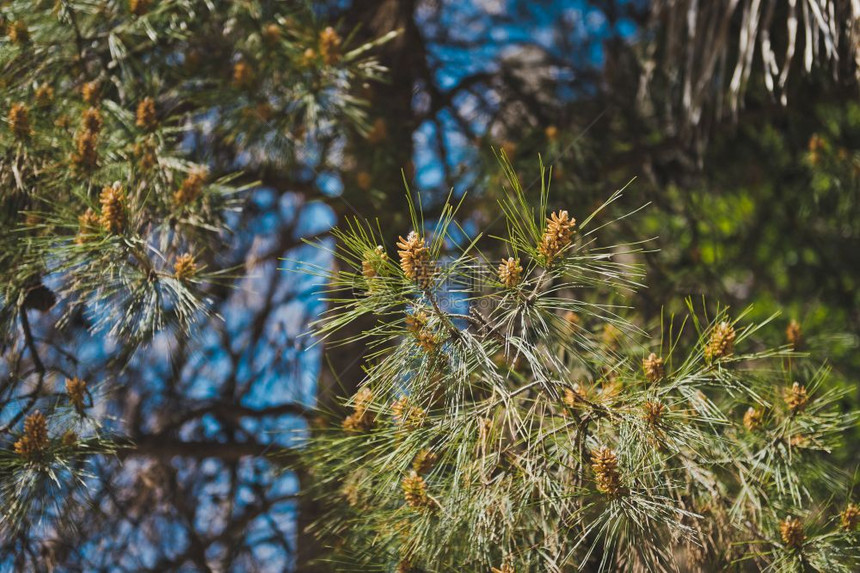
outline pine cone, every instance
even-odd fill
[[[565,389],[563,401],[566,406],[573,409],[581,405],[582,401],[586,396],[584,389],[577,383],[574,383],[572,388]]]
[[[86,389],[87,385],[85,381],[75,377],[70,379],[67,378],[65,382],[66,391],[70,401],[75,408],[77,412],[82,413],[84,409],[85,405]]]
[[[801,547],[806,539],[806,537],[802,523],[798,518],[790,517],[780,523],[780,531],[781,537],[786,546],[790,548],[796,549]]]
[[[156,107],[155,101],[150,97],[146,97],[139,103],[137,108],[135,125],[146,131],[152,131],[158,126]]]
[[[85,243],[94,235],[99,232],[100,226],[100,219],[91,209],[87,209],[83,214],[78,217],[79,225],[79,229],[75,240],[77,244],[81,245]]]
[[[181,281],[186,281],[195,275],[197,271],[197,266],[192,255],[189,253],[185,253],[176,258],[174,265],[174,274],[175,278]]]
[[[412,465],[414,471],[419,474],[426,474],[434,467],[438,459],[437,455],[428,449],[425,448],[419,451],[414,458]]]
[[[101,130],[103,126],[103,118],[101,113],[97,108],[91,107],[84,112],[81,119],[81,126],[85,131],[89,131],[93,134],[98,134]]]
[[[414,430],[420,428],[424,423],[426,419],[426,411],[422,408],[411,404],[409,398],[404,395],[394,402],[391,407],[392,417],[395,423],[408,430]]]
[[[126,197],[123,188],[118,185],[112,186],[104,187],[100,195],[101,210],[100,225],[108,232],[114,234],[120,234],[127,228]]]
[[[609,495],[617,495],[621,490],[621,485],[617,457],[613,451],[605,447],[601,447],[600,449],[591,453],[592,468],[596,477],[596,486],[599,492]]]
[[[405,324],[408,331],[415,335],[416,335],[427,326],[429,319],[428,315],[422,310],[416,310],[415,312],[408,314],[405,320]]]
[[[32,131],[29,120],[29,110],[23,103],[16,103],[11,106],[7,117],[10,129],[15,138],[22,140],[28,139],[32,133]]]
[[[155,146],[149,141],[135,143],[133,151],[135,157],[138,161],[138,166],[140,170],[144,172],[148,171],[157,164],[157,156]]]
[[[15,452],[22,457],[29,459],[36,459],[42,456],[47,449],[49,444],[47,428],[47,421],[44,415],[40,411],[36,411],[26,418],[24,426],[24,434],[13,446]]]
[[[387,124],[384,118],[377,118],[365,137],[370,144],[377,144],[387,139],[388,135]]]
[[[54,88],[46,84],[42,84],[35,90],[35,100],[37,108],[46,109],[52,106],[54,99]]]
[[[369,172],[365,171],[359,171],[356,175],[356,184],[358,188],[364,191],[369,191],[373,184],[373,177]]]
[[[345,431],[352,432],[366,431],[372,428],[375,421],[375,416],[369,408],[373,399],[373,394],[369,388],[364,387],[355,394],[353,401],[353,413],[346,417],[342,424]]]
[[[428,497],[425,479],[413,470],[404,479],[402,483],[402,487],[406,504],[415,509],[432,509],[435,505],[433,501]]]
[[[553,262],[559,254],[571,244],[573,231],[576,221],[575,219],[571,218],[566,210],[557,212],[553,212],[550,217],[546,219],[547,225],[540,243],[538,246],[538,252],[543,256],[545,266],[551,266]]]
[[[384,250],[384,248],[380,245],[373,250],[366,253],[362,263],[362,273],[365,278],[370,279],[374,278],[378,276],[382,266],[387,259],[387,255]]]
[[[95,105],[100,99],[100,86],[97,81],[93,81],[84,84],[81,89],[83,101],[91,105]]]
[[[857,529],[858,525],[860,525],[860,507],[852,502],[840,513],[840,524],[842,529],[848,531],[853,531]]]
[[[714,327],[708,343],[705,348],[704,353],[706,360],[710,362],[732,354],[734,349],[734,345],[736,333],[733,327],[728,322],[724,321]]]
[[[71,448],[75,447],[78,443],[78,436],[75,432],[71,430],[67,430],[63,435],[61,439],[62,444],[64,447]]]
[[[196,169],[191,171],[182,183],[179,189],[174,193],[173,198],[174,204],[178,206],[188,205],[194,202],[202,193],[204,184],[207,176],[206,171],[200,169]]]
[[[242,59],[234,64],[233,71],[233,78],[232,80],[233,86],[239,89],[247,89],[253,87],[254,83],[254,71],[250,64],[249,64]]]
[[[786,339],[794,351],[798,351],[801,349],[803,340],[802,329],[800,323],[793,319],[792,318],[786,329]]]
[[[425,329],[420,331],[416,336],[417,343],[426,353],[433,353],[439,345],[440,341],[438,336],[434,332]]]
[[[503,259],[498,269],[498,275],[501,282],[506,288],[511,289],[515,287],[519,284],[523,269],[520,263],[520,260],[510,257],[506,260]]]
[[[665,404],[655,401],[646,401],[644,405],[645,415],[644,413],[644,418],[649,425],[654,426],[660,422],[666,410]]]
[[[30,39],[30,33],[26,24],[21,21],[16,21],[10,25],[7,31],[8,37],[12,43],[20,45],[29,43]]]
[[[749,407],[745,413],[743,419],[744,426],[751,432],[757,431],[762,427],[763,421],[763,415],[762,411],[753,407]]]
[[[86,172],[95,170],[98,166],[99,156],[97,147],[98,145],[98,134],[88,130],[80,130],[75,137],[75,146],[76,150],[72,155],[72,163],[79,169]]]
[[[643,368],[646,379],[650,382],[655,382],[663,378],[665,374],[664,363],[663,359],[654,353],[650,353],[646,359],[643,359]]]
[[[401,268],[407,278],[417,283],[423,290],[430,286],[434,270],[432,262],[430,259],[430,252],[423,239],[414,231],[411,231],[405,240],[401,235],[397,244]]]
[[[786,391],[784,398],[786,404],[793,413],[799,413],[804,409],[808,402],[808,395],[806,387],[796,382],[794,382],[791,388]]]
[[[331,27],[327,27],[320,33],[319,40],[319,49],[324,61],[326,65],[331,65],[337,62],[340,56],[339,51],[342,40],[336,31]]]
[[[139,17],[145,15],[149,11],[152,0],[129,0],[129,9],[132,14]]]

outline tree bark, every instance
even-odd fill
[[[393,30],[401,30],[398,37],[381,48],[377,59],[388,69],[386,85],[376,87],[371,95],[375,109],[385,110],[386,138],[373,150],[359,134],[351,146],[358,166],[369,165],[372,160],[371,153],[383,154],[392,169],[377,169],[375,186],[386,191],[383,204],[377,204],[378,199],[346,182],[343,206],[336,209],[341,222],[345,216],[357,216],[371,220],[378,218],[382,229],[390,235],[387,240],[408,232],[410,221],[401,167],[410,179],[413,150],[413,135],[416,128],[412,104],[414,85],[426,72],[426,55],[420,32],[414,17],[417,4],[416,0],[356,0],[343,16],[346,30],[351,30],[360,25],[358,41],[379,37]],[[326,353],[317,388],[317,405],[321,411],[339,411],[338,398],[354,394],[363,377],[362,369],[366,347],[361,341],[337,346]],[[332,569],[317,560],[326,552],[323,544],[308,528],[324,514],[323,504],[309,495],[302,495],[299,507],[298,524],[297,570],[304,573],[322,573]],[[350,324],[341,334],[343,338],[349,338],[373,325],[374,316]],[[302,487],[306,490],[308,476],[304,476]]]

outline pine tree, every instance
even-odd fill
[[[500,203],[508,231],[495,246],[463,236],[451,203],[436,224],[428,227],[419,208],[412,211],[413,233],[393,249],[377,227],[357,220],[335,233],[340,243],[336,253],[352,270],[327,272],[330,310],[316,325],[316,333],[334,343],[338,330],[366,313],[376,317],[376,325],[361,334],[368,348],[362,387],[310,440],[305,457],[329,511],[315,526],[334,551],[333,563],[343,570],[418,571],[706,570],[853,571],[858,563],[849,477],[835,464],[837,450],[847,448],[843,433],[857,421],[856,412],[841,411],[843,392],[828,383],[828,368],[815,366],[787,344],[769,349],[759,339],[775,323],[748,324],[745,313],[721,307],[713,314],[689,300],[687,316],[667,317],[654,335],[622,306],[605,303],[612,291],[632,296],[641,284],[640,245],[604,243],[601,237],[614,220],[604,220],[608,207],[622,198],[620,190],[592,214],[575,212],[573,204],[551,211],[547,172],[542,169],[542,190],[535,208],[508,162],[502,162],[508,185]]]
[[[142,354],[152,353],[154,340],[176,340],[171,361],[178,360],[195,326],[210,318],[214,302],[240,273],[223,254],[236,235],[232,227],[257,175],[274,171],[287,172],[303,166],[308,148],[342,130],[365,128],[364,104],[356,95],[360,83],[378,78],[382,71],[369,54],[375,42],[356,43],[317,19],[309,4],[267,1],[153,0],[14,0],[0,6],[0,226],[0,429],[0,564],[30,571],[51,566],[46,535],[72,536],[77,505],[86,507],[86,488],[97,481],[92,468],[108,466],[114,453],[122,457],[154,447],[118,434],[114,416],[126,406],[111,403],[111,387]],[[104,370],[86,373],[93,363],[103,364]]]

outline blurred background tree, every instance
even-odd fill
[[[264,454],[287,450],[294,438],[270,430],[292,428],[312,402],[312,383],[319,358],[299,337],[318,304],[310,297],[308,281],[282,281],[275,269],[281,256],[303,256],[301,239],[326,232],[328,216],[313,201],[320,193],[318,167],[345,128],[366,123],[359,87],[382,72],[369,53],[375,46],[342,36],[303,3],[120,0],[86,1],[2,2],[0,53],[2,123],[0,166],[2,233],[0,237],[2,385],[0,389],[0,487],[4,501],[0,521],[0,570],[285,569],[294,559],[295,475],[276,475]]]
[[[465,225],[493,233],[500,178],[490,147],[503,148],[530,184],[537,153],[554,166],[554,195],[560,204],[591,207],[635,176],[622,209],[652,203],[643,213],[614,227],[613,243],[653,236],[646,256],[649,289],[636,295],[637,321],[647,324],[690,293],[738,306],[756,302],[753,319],[782,307],[801,322],[807,347],[856,380],[858,202],[857,9],[851,0],[676,2],[557,0],[362,0],[300,3],[175,0],[2,2],[2,187],[4,230],[0,235],[3,282],[4,382],[0,396],[3,450],[12,452],[29,411],[64,402],[66,374],[86,380],[98,409],[86,409],[115,435],[135,440],[135,451],[116,440],[97,441],[92,448],[118,447],[119,456],[91,458],[87,480],[97,502],[64,505],[63,522],[82,522],[74,533],[35,526],[4,538],[2,567],[54,561],[72,568],[261,569],[290,566],[298,554],[304,571],[318,548],[302,526],[315,517],[313,503],[296,511],[300,474],[278,474],[259,454],[293,447],[312,407],[339,408],[334,396],[352,393],[362,375],[360,343],[335,349],[326,356],[301,334],[322,309],[313,279],[277,272],[278,259],[317,260],[300,239],[324,235],[348,214],[375,217],[392,238],[409,230],[402,178],[421,190],[428,218],[437,214],[449,189],[467,196]],[[157,281],[127,262],[127,244],[98,229],[92,242],[73,246],[82,213],[104,214],[100,191],[118,180],[126,193],[135,246],[149,245]],[[182,213],[173,197],[182,188],[195,195],[195,169],[207,169],[199,203]],[[193,281],[176,280],[178,258],[192,253]],[[153,314],[116,314],[136,301],[152,305]],[[183,320],[171,293],[198,309]],[[155,158],[159,177],[143,176],[140,163]],[[103,126],[82,123],[89,107],[98,109]],[[95,158],[93,174],[71,169]],[[168,298],[145,298],[166,287]]]

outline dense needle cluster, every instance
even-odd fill
[[[471,241],[460,257],[449,252],[445,219],[432,232],[454,286],[464,284],[464,305],[451,311],[443,289],[416,289],[405,281],[384,281],[385,296],[357,296],[337,307],[339,325],[369,309],[379,324],[362,332],[370,348],[379,348],[367,362],[364,383],[388,401],[392,423],[385,423],[379,413],[373,432],[358,436],[338,431],[319,437],[308,460],[324,469],[336,489],[351,483],[352,472],[365,471],[364,492],[375,500],[360,511],[344,511],[342,502],[317,523],[331,533],[341,556],[367,568],[391,569],[402,558],[421,570],[501,570],[507,556],[522,570],[591,568],[589,546],[607,555],[597,571],[658,570],[723,570],[747,557],[760,569],[804,557],[825,546],[848,552],[849,534],[831,530],[827,542],[807,542],[798,520],[775,532],[789,507],[803,515],[812,510],[805,498],[824,507],[825,494],[843,500],[845,483],[799,483],[801,495],[793,496],[800,467],[830,475],[823,446],[846,429],[847,419],[823,417],[825,392],[816,391],[816,407],[795,418],[791,411],[803,409],[803,390],[796,389],[783,405],[783,389],[752,370],[770,373],[780,366],[811,388],[819,388],[827,372],[806,369],[785,346],[763,350],[756,339],[759,324],[735,328],[745,313],[730,316],[725,308],[703,309],[712,318],[702,327],[699,311],[690,304],[691,320],[664,322],[661,350],[603,298],[602,288],[619,267],[585,244],[571,256],[574,222],[564,211],[553,213],[538,245],[533,213],[513,181],[514,198],[504,206],[509,231],[494,252],[506,254],[500,260],[473,254]],[[375,244],[385,238],[363,230],[342,231],[343,260],[354,261],[351,269],[331,273],[332,290],[361,291],[378,273]],[[397,243],[403,275],[413,283],[429,273],[416,270],[432,261],[426,243],[414,232]],[[439,510],[410,513],[408,527],[392,529],[390,516],[405,508]],[[476,260],[497,260],[491,272],[470,276]],[[749,337],[754,352],[735,352],[736,343]],[[328,320],[319,322],[322,335],[337,332]],[[439,532],[475,532],[468,540]],[[415,343],[433,349],[432,355],[414,352]],[[529,261],[512,258],[506,253],[530,253]],[[830,514],[830,523],[839,523],[841,506]],[[770,542],[773,551],[763,554],[759,542]],[[787,456],[788,443],[803,450]],[[860,520],[855,509],[844,520]],[[536,264],[545,270],[523,272]],[[692,544],[703,549],[691,556]]]
[[[250,181],[292,175],[330,157],[331,151],[316,147],[325,133],[341,139],[365,129],[366,93],[385,72],[375,61],[381,29],[351,37],[349,44],[323,22],[330,18],[304,2],[111,0],[39,1],[0,1],[0,220],[0,275],[0,387],[0,561],[18,569],[95,568],[122,548],[111,538],[106,553],[76,556],[41,551],[75,520],[74,536],[81,544],[111,533],[127,508],[133,515],[133,529],[146,529],[163,511],[149,502],[164,492],[167,478],[148,479],[146,466],[167,472],[158,452],[144,451],[145,464],[91,463],[96,457],[139,448],[138,437],[158,437],[158,423],[133,434],[124,420],[104,421],[127,413],[115,406],[153,382],[144,373],[152,360],[176,366],[202,345],[208,327],[222,320],[219,311],[236,301],[235,289],[258,256],[277,266],[277,253],[243,249],[244,241],[265,233],[259,222],[290,217],[291,206],[273,211],[252,208],[261,191]],[[369,390],[360,394],[345,426],[363,431],[375,423]],[[88,496],[104,485],[133,505],[106,508]],[[171,512],[149,545],[157,561],[176,514]],[[271,308],[247,310],[264,316],[294,298],[291,292],[279,291]],[[154,420],[173,406],[145,392]],[[320,50],[311,70],[298,62],[307,45]],[[396,395],[386,391],[377,395],[389,431],[388,405]],[[317,191],[280,188],[274,193],[297,198]],[[191,400],[184,382],[175,400]],[[228,476],[239,487],[254,477]],[[257,381],[250,379],[242,392],[253,392]],[[180,376],[187,381],[198,374],[184,369]],[[121,472],[128,478],[121,485],[112,479]],[[194,468],[189,484],[203,476]],[[226,517],[240,522],[244,511]],[[336,64],[338,69],[323,69],[322,62]],[[318,160],[307,155],[320,149]]]

